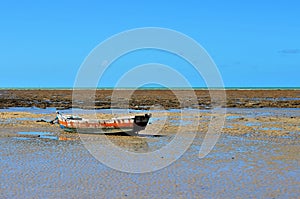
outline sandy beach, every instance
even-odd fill
[[[169,166],[158,171],[140,174],[136,174],[117,171],[98,161],[88,150],[78,133],[66,133],[56,125],[37,121],[42,119],[48,121],[52,120],[55,116],[56,107],[60,109],[70,102],[70,91],[5,91],[1,90],[1,106],[8,108],[0,110],[0,157],[1,161],[0,172],[0,198],[155,198],[245,198],[297,198],[300,194],[299,156],[300,146],[300,110],[298,106],[299,91],[227,91],[229,99],[225,122],[221,135],[213,149],[208,155],[200,159],[198,154],[212,117],[217,116],[208,109],[199,109],[199,125],[197,129],[197,135],[190,147],[180,158]],[[141,106],[159,94],[162,100],[154,102],[166,105],[168,98],[171,102],[168,107],[173,109],[154,112],[150,122],[145,131],[149,132],[158,131],[164,137],[136,137],[116,135],[106,137],[115,145],[126,151],[137,153],[144,153],[157,150],[167,145],[177,133],[179,126],[183,126],[184,135],[182,139],[189,135],[189,122],[194,116],[193,112],[182,115],[173,103],[169,92],[151,91],[147,98],[142,98],[146,91],[138,91],[135,96],[133,107]],[[97,109],[97,118],[111,118],[107,109]],[[107,99],[110,91],[105,91],[101,99]],[[203,91],[199,91],[200,101],[205,99]],[[71,113],[72,109],[63,109],[61,113]],[[41,104],[47,100],[46,107],[37,108]],[[252,101],[257,101],[251,108],[247,107]],[[90,114],[85,113],[81,115],[90,118]],[[132,109],[131,115],[137,110]],[[63,104],[61,108],[56,104]],[[237,100],[246,104],[237,103]],[[85,135],[91,139],[96,138]]]

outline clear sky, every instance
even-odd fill
[[[214,60],[221,74],[226,87],[300,87],[300,0],[277,0],[229,1],[218,0],[170,1],[166,0],[136,1],[111,0],[107,1],[75,1],[53,0],[35,1],[29,0],[25,1],[3,0],[0,4],[0,64],[1,70],[0,87],[72,87],[78,70],[83,61],[93,48],[106,39],[115,34],[129,29],[147,27],[160,27],[173,29],[187,35],[195,40],[204,47]],[[188,66],[184,71],[193,86],[204,86],[202,81],[198,80]],[[136,55],[139,59],[138,63],[158,62],[168,58],[168,56],[159,59],[148,56],[145,60],[141,54],[150,52],[144,52]],[[113,78],[104,78],[102,86],[113,86],[118,77]],[[125,59],[121,64],[127,63],[127,69],[134,67],[136,63],[130,63],[130,59]],[[182,67],[181,62],[170,61],[169,65],[175,68]],[[112,70],[108,76],[112,76],[118,69]]]

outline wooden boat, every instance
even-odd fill
[[[151,118],[151,114],[138,115],[126,117],[121,117],[109,119],[86,119],[78,116],[70,115],[66,115],[57,113],[57,119],[59,124],[61,128],[68,132],[89,133],[105,134],[110,133],[127,132],[131,132],[136,133],[142,130],[144,130],[147,125],[150,118]]]

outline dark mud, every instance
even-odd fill
[[[72,104],[73,90],[0,90],[0,108],[17,107],[37,107],[41,108],[54,107],[64,109],[73,107],[82,108],[90,108],[105,109],[113,107],[116,108],[120,108],[120,104],[124,103],[124,99],[121,97],[132,91],[128,90],[119,90],[117,94],[121,96],[118,103],[111,105],[111,97],[114,91],[112,90],[97,90],[96,93],[87,90],[77,91],[77,95],[84,96],[81,100],[77,100]],[[279,107],[277,108],[300,108],[300,90],[226,90],[226,99],[220,99],[220,103],[223,107],[248,108]],[[135,109],[148,109],[152,106],[157,104],[161,105],[164,109],[174,109],[183,108],[175,94],[170,90],[136,90],[132,94],[128,103],[128,108]],[[195,90],[198,102],[189,106],[196,107],[202,109],[209,109],[212,105],[209,91],[205,90]],[[186,98],[190,98],[189,94],[192,93],[182,90],[177,91],[181,95],[186,95]],[[214,90],[213,92],[217,95],[222,93],[223,91]],[[86,97],[88,96],[92,98],[91,100]]]

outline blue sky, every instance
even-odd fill
[[[1,70],[0,87],[72,87],[81,64],[89,53],[101,42],[115,34],[129,29],[147,27],[161,27],[175,30],[187,35],[203,46],[213,59],[221,74],[226,87],[300,87],[300,11],[300,1],[295,0],[259,1],[203,1],[199,0],[191,1],[117,1],[113,0],[107,1],[13,1],[0,1],[0,64]],[[167,59],[168,55],[152,56],[150,51],[136,54],[131,60],[139,60],[135,63],[131,63],[129,58],[120,61],[120,66],[125,64],[128,70],[137,63],[162,62]],[[201,78],[194,74],[192,67],[170,59],[165,63],[176,69],[181,68],[184,74],[193,86],[205,86]],[[100,86],[113,86],[121,74],[117,74],[114,78],[104,78]],[[118,70],[117,62],[108,73],[106,77],[113,76]]]

